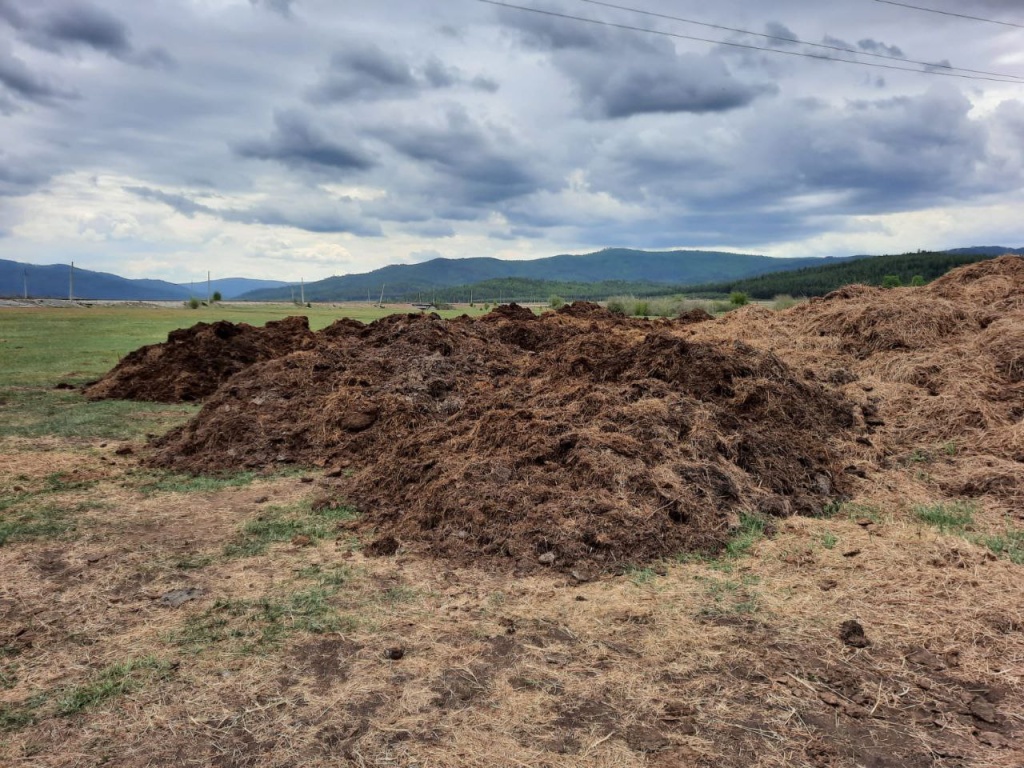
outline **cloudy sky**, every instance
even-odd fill
[[[1024,246],[1024,10],[1019,0],[910,0],[911,4],[1007,22],[996,24],[930,13],[876,0],[716,0],[620,0],[626,10],[586,0],[511,0],[546,14],[470,0],[0,0],[0,258],[43,264],[72,261],[85,268],[182,281],[215,274],[306,280],[439,256],[527,258],[610,247],[717,249],[785,256],[879,253],[978,244]]]

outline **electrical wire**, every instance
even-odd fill
[[[476,0],[481,3],[563,19],[576,21],[630,31],[646,33],[673,38],[708,43],[730,47],[819,60],[922,74],[1021,85],[1021,81],[1015,80],[906,67],[836,58],[828,55],[769,48],[741,43],[700,37],[583,17],[547,10],[518,5],[498,0]]]
[[[957,67],[944,63],[920,61],[897,56],[877,53],[821,43],[803,41],[796,38],[767,34],[670,15],[649,11],[599,0],[578,0],[585,3],[693,25],[759,37],[765,39],[797,44],[805,46],[842,52],[868,57],[895,61],[980,75],[986,75],[1001,78],[1024,80],[1024,76]]]
[[[876,2],[932,13],[983,22],[1023,29],[1024,29],[1024,24],[1020,24],[1009,22],[974,16],[925,7],[913,5],[892,0],[876,0]]]

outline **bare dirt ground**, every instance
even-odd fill
[[[1024,604],[1021,600],[1021,319],[1019,262],[997,261],[965,268],[923,290],[849,292],[778,314],[753,309],[698,323],[626,322],[584,307],[536,321],[510,313],[479,321],[392,320],[364,328],[345,324],[311,349],[253,364],[217,391],[193,421],[156,445],[4,438],[0,466],[1,520],[18,523],[0,550],[0,763],[13,765],[416,766],[1024,766]],[[231,471],[205,483],[167,472],[204,465]]]

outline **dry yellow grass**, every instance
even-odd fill
[[[0,549],[0,641],[9,652],[0,662],[9,682],[0,695],[8,716],[43,694],[36,721],[0,732],[0,763],[15,766],[117,765],[316,766],[785,766],[924,765],[1019,766],[1024,755],[1017,733],[1024,713],[1024,618],[1019,599],[1020,568],[957,536],[942,535],[914,521],[908,510],[931,491],[906,468],[891,490],[866,482],[862,506],[827,520],[792,518],[745,556],[714,562],[669,563],[581,584],[556,573],[514,579],[493,570],[458,568],[417,556],[366,558],[342,535],[303,546],[276,542],[262,555],[228,558],[223,551],[246,522],[319,492],[294,476],[201,493],[141,493],[133,459],[112,456],[112,446],[40,451],[6,442],[0,487],[39,488],[55,468],[98,480],[94,484],[55,493],[59,504],[83,506],[73,535],[9,542]],[[288,630],[261,644],[258,602],[282,603],[319,585],[328,611],[343,620],[327,632]],[[162,664],[159,672],[136,674],[137,686],[73,713],[57,714],[60,698],[89,685],[114,665],[147,658]],[[860,622],[872,644],[851,648],[839,638],[839,626],[852,618]],[[186,586],[202,589],[201,597],[174,609],[160,604],[160,595]],[[226,634],[218,640],[203,634],[205,618],[227,617]],[[976,526],[997,530],[1000,513],[981,509]]]

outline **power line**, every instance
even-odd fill
[[[876,0],[876,2],[913,9],[926,12],[978,21],[1017,28],[1024,29],[1024,24],[1020,24],[973,16],[931,8],[913,5],[892,0]]]
[[[668,37],[750,50],[850,64],[854,65],[930,75],[952,77],[971,80],[980,80],[1021,85],[1021,81],[1017,80],[963,74],[925,69],[918,69],[877,63],[835,58],[827,55],[770,48],[735,42],[711,39],[583,17],[493,0],[476,0],[482,3],[558,18],[582,22],[630,31],[648,33]]]
[[[912,64],[980,75],[985,75],[1002,78],[1013,78],[1020,79],[1024,76],[956,67],[949,64],[914,60],[892,55],[876,53],[839,46],[804,41],[794,38],[757,32],[680,17],[658,13],[598,0],[578,0],[585,3],[693,25],[754,36],[766,39],[803,45],[805,46],[842,52],[868,57],[902,62]]]

